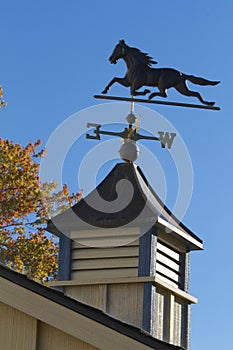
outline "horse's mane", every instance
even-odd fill
[[[157,62],[153,60],[153,58],[146,53],[144,53],[138,49],[137,48],[129,47],[128,47],[141,63],[146,65],[150,67],[154,64],[158,63]]]

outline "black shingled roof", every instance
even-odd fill
[[[59,236],[62,233],[69,237],[71,230],[77,230],[88,229],[89,224],[97,228],[107,228],[127,226],[136,226],[144,223],[152,225],[156,223],[159,216],[202,243],[202,240],[191,231],[175,217],[160,199],[148,182],[139,166],[129,163],[118,163],[99,185],[89,194],[82,200],[69,209],[48,221],[47,230]],[[132,191],[132,199],[123,209],[114,211],[116,206],[117,196],[121,197],[130,192],[130,186]],[[104,211],[98,201],[98,195],[105,201],[109,203],[110,212]],[[98,211],[98,204],[100,208]]]

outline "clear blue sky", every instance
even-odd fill
[[[130,46],[135,46],[148,53],[159,63],[159,67],[172,67],[187,73],[205,77],[214,80],[221,80],[221,85],[214,87],[194,87],[208,99],[213,100],[223,109],[219,112],[196,110],[159,106],[152,107],[174,125],[185,142],[192,160],[194,175],[194,186],[192,199],[187,213],[182,222],[204,240],[205,252],[192,252],[191,294],[199,298],[199,304],[192,307],[192,321],[191,346],[192,350],[207,349],[216,350],[229,348],[232,342],[233,314],[232,298],[233,292],[233,231],[231,223],[232,213],[232,156],[233,142],[232,138],[233,122],[232,110],[233,60],[232,31],[233,15],[233,4],[232,0],[160,1],[85,1],[9,1],[1,3],[1,28],[0,83],[4,89],[4,98],[8,103],[8,107],[1,110],[1,137],[26,145],[29,140],[35,141],[39,137],[45,145],[52,132],[71,114],[99,103],[91,96],[102,91],[108,81],[115,75],[122,76],[126,73],[123,61],[114,66],[109,64],[108,58],[119,39],[125,39]],[[65,180],[70,186],[75,188],[74,179],[77,165],[73,171],[71,158],[69,164],[69,176],[64,175]],[[128,89],[115,85],[110,92],[115,95],[129,96]],[[193,98],[178,97],[178,93],[171,91],[168,99],[186,102],[196,102]],[[178,185],[164,169],[169,184],[168,189],[173,193],[172,187]],[[159,147],[154,148],[162,164],[166,156]],[[77,154],[75,159],[82,160]]]

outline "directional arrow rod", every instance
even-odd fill
[[[160,141],[161,143],[162,148],[166,148],[171,149],[174,139],[176,135],[175,133],[166,132],[162,131],[158,131],[159,137],[153,136],[148,136],[139,134],[132,126],[128,126],[130,127],[124,129],[124,131],[120,132],[114,132],[101,130],[101,126],[100,124],[88,123],[87,126],[88,128],[92,127],[96,128],[92,131],[95,135],[86,134],[86,139],[90,139],[101,140],[100,135],[107,135],[115,137],[119,137],[123,139],[134,140],[132,141],[145,140],[151,140]]]

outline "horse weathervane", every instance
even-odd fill
[[[126,118],[129,125],[121,132],[103,131],[101,124],[88,123],[87,127],[92,128],[94,134],[85,134],[88,139],[100,140],[101,135],[107,135],[119,137],[123,139],[123,143],[119,151],[121,158],[126,161],[131,162],[135,161],[138,156],[139,150],[136,143],[139,139],[160,141],[162,148],[171,148],[176,134],[171,132],[158,131],[158,136],[149,136],[139,134],[138,118],[134,114],[134,102],[152,103],[156,104],[185,107],[198,108],[216,110],[220,110],[219,107],[214,106],[215,102],[211,102],[204,100],[199,92],[189,90],[186,81],[188,80],[195,84],[202,85],[217,85],[220,81],[211,81],[203,78],[185,74],[171,68],[152,68],[152,65],[157,63],[146,53],[141,52],[139,49],[128,46],[124,40],[120,40],[114,49],[112,54],[109,59],[111,64],[116,64],[118,59],[122,58],[125,62],[127,66],[127,72],[124,78],[114,77],[101,93],[105,95],[95,95],[94,97],[100,99],[127,101],[131,102],[131,108],[130,113]],[[156,96],[167,97],[167,89],[174,87],[180,93],[186,96],[196,97],[202,104],[192,104],[176,102],[160,101],[151,100]],[[116,82],[126,87],[130,87],[131,98],[111,96],[105,96],[112,85]],[[147,89],[139,90],[144,86],[158,87],[158,92],[151,92]],[[150,92],[149,99],[145,99],[137,98],[137,96],[144,96]]]
[[[115,100],[124,100],[128,101],[134,99],[135,102],[141,102],[162,104],[185,107],[201,108],[208,109],[219,110],[219,107],[214,107],[215,102],[211,102],[204,100],[199,92],[189,90],[189,89],[186,83],[187,80],[195,84],[204,86],[209,85],[217,85],[220,81],[212,81],[199,77],[188,75],[171,68],[153,68],[152,65],[157,63],[147,53],[143,53],[138,49],[127,45],[124,40],[120,40],[114,49],[112,54],[109,59],[111,64],[116,64],[118,60],[122,58],[125,62],[127,66],[127,73],[123,78],[115,77],[112,79],[102,92],[102,94],[107,94],[111,86],[116,82],[126,87],[130,87],[130,93],[132,97],[131,99],[111,96],[95,95],[94,98],[99,98]],[[195,97],[203,104],[201,105],[174,102],[156,101],[152,100],[156,96],[167,98],[167,90],[173,86],[182,95]],[[159,91],[157,92],[151,92],[148,88],[141,91],[138,90],[144,86],[158,87]],[[144,96],[150,93],[149,99],[148,100],[133,98],[136,96]]]

